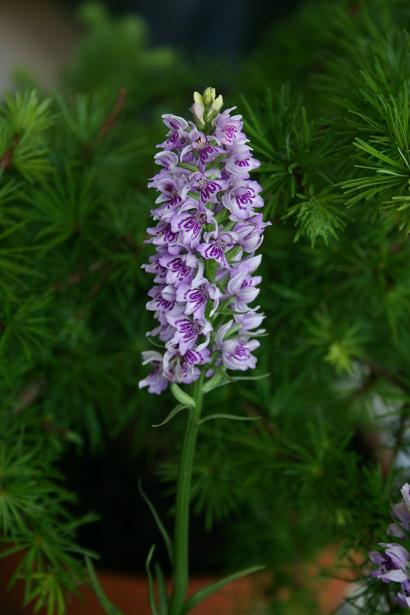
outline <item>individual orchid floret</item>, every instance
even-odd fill
[[[159,352],[153,351],[143,351],[143,365],[150,364],[154,366],[153,370],[145,379],[141,380],[139,384],[140,388],[147,386],[150,393],[160,394],[167,388],[168,382],[163,373],[163,357]]]
[[[216,334],[216,343],[221,355],[221,364],[228,369],[233,370],[244,371],[256,368],[256,358],[251,353],[260,346],[260,342],[247,336],[240,336],[241,324],[236,324],[231,320],[219,328]]]
[[[209,378],[216,369],[242,371],[255,368],[257,360],[253,353],[260,344],[256,338],[265,333],[260,327],[265,316],[252,306],[260,291],[261,276],[254,274],[262,261],[258,253],[267,223],[263,221],[261,186],[250,177],[250,172],[259,166],[243,130],[242,116],[233,114],[234,108],[221,112],[223,100],[212,88],[207,88],[203,94],[194,93],[193,121],[169,114],[162,116],[168,132],[154,159],[159,169],[148,185],[156,191],[155,206],[151,212],[153,223],[148,230],[148,241],[156,249],[143,269],[153,276],[153,286],[148,294],[147,309],[153,312],[158,325],[147,335],[157,340],[163,350],[144,354],[144,363],[153,365],[153,373],[139,383],[141,387],[146,386],[151,393],[161,393],[168,383],[190,384],[198,379],[202,373]]]
[[[406,570],[410,555],[405,548],[397,544],[391,543],[386,545],[380,545],[386,547],[384,553],[374,551],[369,554],[369,556],[372,562],[378,565],[378,568],[372,572],[372,575],[385,582],[389,582],[392,581],[401,583],[407,580],[407,572]]]
[[[396,538],[406,540],[406,546],[398,543],[379,544],[383,551],[374,551],[370,552],[369,557],[372,563],[378,567],[372,571],[371,575],[386,583],[398,583],[400,588],[395,595],[394,600],[396,603],[405,608],[410,608],[410,588],[409,567],[410,555],[406,547],[408,538],[408,533],[410,529],[410,485],[407,483],[400,489],[404,500],[392,506],[392,515],[395,523],[388,525],[387,534]]]
[[[188,349],[184,352],[178,350],[176,346],[170,345],[165,353],[163,360],[164,371],[162,372],[168,381],[177,383],[190,384],[199,378],[200,372],[199,366],[206,364],[209,359],[209,350],[205,349],[201,351],[197,349]]]

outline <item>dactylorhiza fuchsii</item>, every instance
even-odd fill
[[[221,112],[223,97],[216,97],[214,88],[207,88],[202,96],[196,91],[192,108],[193,122],[170,114],[161,117],[169,131],[154,160],[161,168],[148,184],[158,192],[152,213],[154,226],[148,229],[149,243],[155,246],[155,252],[143,268],[152,275],[154,284],[149,293],[147,308],[153,312],[158,324],[148,335],[162,349],[143,352],[144,363],[152,365],[153,371],[138,384],[159,395],[171,384],[171,391],[179,403],[159,426],[166,423],[182,410],[187,410],[185,431],[181,448],[176,494],[174,540],[166,539],[173,571],[173,585],[168,615],[183,615],[199,602],[226,583],[261,569],[258,565],[236,573],[187,598],[189,571],[189,518],[192,472],[197,438],[202,421],[213,419],[253,420],[254,417],[240,417],[227,414],[214,414],[201,418],[204,395],[213,388],[231,381],[226,370],[243,372],[256,367],[256,358],[253,353],[259,346],[258,337],[265,333],[260,327],[264,317],[257,307],[250,307],[258,296],[261,277],[254,274],[262,261],[258,253],[266,226],[261,211],[263,204],[260,184],[250,178],[250,172],[259,166],[248,144],[240,115],[232,115],[234,108]],[[192,384],[192,396],[178,386]],[[151,582],[150,603],[156,607]]]
[[[222,96],[215,97],[214,88],[207,88],[203,95],[195,93],[192,109],[193,121],[167,114],[161,117],[169,132],[154,159],[160,170],[148,184],[158,192],[151,214],[154,224],[148,231],[150,238],[146,241],[155,246],[155,253],[143,268],[154,277],[147,308],[153,312],[158,325],[146,335],[157,340],[164,350],[148,350],[143,353],[143,363],[152,365],[153,371],[138,384],[154,394],[161,394],[170,382],[189,384],[197,380],[203,369],[206,379],[215,374],[215,370],[243,371],[256,368],[256,358],[253,353],[259,346],[258,337],[264,333],[260,326],[264,318],[258,307],[250,307],[258,296],[261,277],[254,274],[262,261],[258,253],[267,224],[262,215],[263,202],[260,183],[250,178],[250,172],[260,165],[254,157],[243,129],[242,117],[233,113],[235,107],[221,112]]]
[[[408,550],[410,535],[410,486],[407,482],[401,489],[402,497],[402,501],[392,506],[392,515],[394,523],[390,524],[387,530],[387,534],[395,539],[397,542],[379,543],[384,552],[378,551],[374,551],[370,552],[369,556],[372,563],[376,564],[377,568],[372,571],[372,575],[385,583],[396,583],[397,591],[394,598],[395,602],[404,608],[410,609],[410,554]],[[406,546],[401,544],[403,541]]]

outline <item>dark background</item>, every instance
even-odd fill
[[[145,18],[149,28],[151,44],[156,45],[168,45],[187,52],[200,52],[213,57],[229,57],[234,59],[249,51],[261,37],[268,26],[292,12],[300,0],[147,0],[111,0],[102,3],[115,14],[125,14],[136,13]],[[66,0],[66,5],[71,9],[81,4],[79,0]]]

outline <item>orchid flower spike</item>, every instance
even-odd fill
[[[158,325],[148,335],[156,338],[164,350],[144,352],[144,363],[152,363],[153,372],[139,383],[140,387],[147,386],[150,392],[159,394],[171,383],[191,383],[199,378],[202,369],[209,378],[215,372],[215,368],[244,371],[256,367],[256,358],[253,353],[259,345],[257,338],[264,330],[258,328],[265,316],[251,305],[258,296],[261,277],[255,274],[262,258],[258,254],[267,223],[263,221],[261,187],[258,182],[250,178],[250,172],[260,165],[254,157],[243,129],[242,117],[232,113],[234,108],[221,112],[223,101],[213,88],[207,88],[202,95],[195,91],[192,112],[194,121],[167,114],[161,118],[169,132],[154,158],[160,169],[148,185],[156,190],[155,206],[151,213],[154,224],[148,231],[148,242],[154,246],[155,252],[143,268],[152,275],[154,284],[149,293],[147,308],[153,312]]]

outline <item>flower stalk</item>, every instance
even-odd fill
[[[189,575],[189,511],[190,507],[192,474],[196,443],[197,439],[204,395],[202,387],[204,378],[200,378],[195,384],[194,398],[195,406],[189,410],[179,466],[176,499],[176,511],[174,541],[174,568],[173,591],[171,600],[170,615],[179,615],[183,613],[183,606],[186,599]]]
[[[144,364],[151,364],[154,370],[138,384],[159,395],[169,386],[178,404],[161,424],[165,424],[183,409],[188,414],[177,479],[175,532],[172,550],[173,588],[169,606],[163,612],[169,615],[183,615],[194,605],[231,580],[255,571],[258,567],[236,573],[187,599],[189,573],[189,520],[193,466],[204,395],[215,387],[233,381],[227,370],[243,372],[256,367],[256,357],[253,353],[260,345],[257,338],[266,332],[260,326],[265,316],[251,305],[258,295],[261,277],[254,274],[261,261],[261,255],[257,254],[267,226],[259,209],[263,207],[260,184],[250,178],[250,172],[259,166],[248,144],[240,115],[231,115],[232,109],[221,112],[223,101],[213,88],[207,88],[202,95],[196,92],[191,110],[194,122],[172,115],[164,115],[163,120],[169,131],[154,160],[161,168],[148,185],[157,191],[156,206],[151,212],[155,225],[148,229],[149,241],[155,248],[155,253],[143,268],[155,277],[146,308],[153,312],[158,326],[147,335],[156,338],[163,351],[151,350],[143,353]],[[249,418],[220,413],[201,420],[218,418],[244,420]],[[193,385],[193,396],[189,395],[180,385]],[[150,591],[151,604],[156,603]]]

